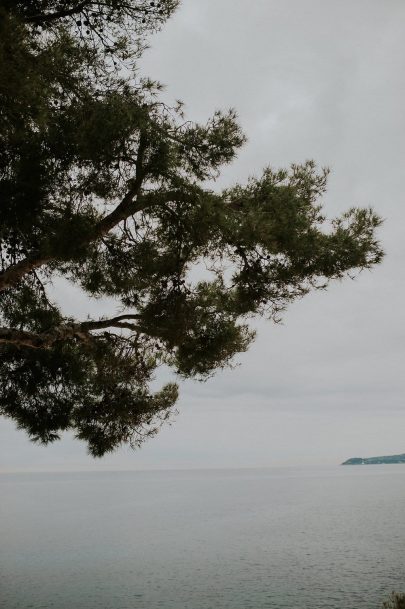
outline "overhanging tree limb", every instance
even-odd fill
[[[52,331],[40,333],[30,332],[12,328],[0,328],[0,344],[10,344],[21,347],[28,347],[34,349],[43,349],[49,348],[56,342],[76,338],[82,341],[86,342],[92,339],[91,331],[111,328],[124,329],[128,329],[134,332],[142,332],[141,328],[135,324],[130,322],[130,320],[139,320],[140,316],[136,314],[124,314],[110,319],[90,320],[83,322],[67,324],[55,327]]]
[[[82,246],[98,240],[106,235],[119,224],[137,213],[152,207],[164,204],[168,202],[183,202],[189,199],[189,195],[183,191],[174,189],[167,191],[152,191],[136,196],[143,182],[137,183],[135,179],[134,184],[116,208],[97,223],[94,230],[86,241],[77,245]],[[56,256],[45,256],[37,252],[15,264],[8,268],[0,274],[0,292],[9,288],[17,284],[24,276],[37,269],[53,261],[58,260]]]

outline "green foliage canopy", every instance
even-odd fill
[[[163,363],[184,377],[204,378],[231,362],[236,353],[246,350],[255,336],[247,324],[250,317],[261,314],[275,321],[288,303],[352,271],[369,268],[380,261],[383,254],[374,233],[381,220],[371,209],[354,208],[328,223],[319,203],[326,186],[327,172],[308,162],[278,172],[266,167],[261,176],[222,191],[209,188],[224,165],[232,161],[245,140],[234,111],[217,112],[203,125],[184,120],[181,103],[170,108],[159,99],[160,84],[137,76],[136,61],[144,47],[146,33],[159,28],[176,7],[177,1],[110,0],[92,1],[33,0],[29,2],[0,1],[0,411],[26,430],[32,439],[46,443],[57,439],[64,430],[73,430],[97,457],[125,442],[137,445],[154,433],[173,410],[177,397],[177,386],[171,382],[155,393],[149,388],[156,368]],[[82,289],[91,297],[114,296],[119,309],[108,318],[79,320],[69,317],[49,298],[49,284],[60,275]],[[193,280],[202,265],[208,270],[208,280]]]

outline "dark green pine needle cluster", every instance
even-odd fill
[[[387,600],[383,602],[382,607],[382,609],[405,609],[405,594],[402,593],[392,592]]]
[[[58,438],[61,432],[68,429],[87,442],[90,452],[98,457],[125,442],[136,446],[153,434],[172,413],[177,397],[177,386],[171,382],[155,393],[149,388],[157,367],[164,364],[183,377],[205,378],[232,361],[234,355],[247,349],[254,336],[247,323],[253,315],[263,315],[275,321],[288,303],[353,271],[369,268],[380,261],[383,254],[374,234],[381,220],[371,209],[351,209],[340,218],[327,222],[319,202],[326,186],[327,171],[318,171],[312,161],[276,172],[267,167],[260,177],[221,192],[205,186],[217,178],[222,167],[233,160],[245,140],[234,111],[217,112],[203,125],[184,120],[181,102],[170,108],[159,99],[160,84],[138,76],[134,65],[145,44],[145,34],[159,28],[176,7],[177,1],[110,0],[92,1],[33,0],[29,2],[0,1],[0,409],[35,440],[47,443]],[[119,307],[110,317],[79,320],[67,317],[49,296],[49,285],[60,275],[93,297],[114,296]]]

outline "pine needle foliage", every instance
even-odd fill
[[[170,108],[159,99],[160,84],[139,76],[136,65],[149,32],[160,28],[176,7],[177,1],[146,2],[142,0],[50,0],[0,1],[0,412],[16,421],[35,441],[52,442],[69,429],[88,444],[91,455],[100,456],[126,442],[138,446],[157,431],[174,410],[178,391],[174,382],[153,393],[150,385],[157,367],[164,363],[182,377],[206,378],[231,362],[236,354],[246,350],[254,337],[248,318],[260,315],[276,321],[288,303],[347,274],[371,267],[382,259],[382,250],[374,234],[381,221],[372,209],[353,208],[340,217],[327,222],[319,202],[326,188],[327,170],[318,170],[312,161],[283,170],[265,169],[261,176],[225,190],[206,187],[218,178],[221,168],[232,161],[245,141],[234,110],[218,111],[203,125],[184,120],[181,102]],[[108,318],[71,319],[49,296],[50,284],[60,276],[79,287],[90,297],[114,297],[118,307]],[[195,280],[203,266],[205,279]]]
[[[400,593],[396,592],[392,592],[387,600],[383,602],[382,607],[382,609],[405,609],[405,594]]]

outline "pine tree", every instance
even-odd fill
[[[135,446],[156,432],[173,411],[179,390],[172,382],[153,394],[149,386],[157,367],[165,363],[181,377],[205,378],[232,361],[234,355],[247,349],[254,337],[247,321],[258,314],[276,321],[288,303],[352,271],[368,268],[381,260],[382,252],[374,233],[381,220],[371,209],[353,209],[328,223],[318,202],[326,188],[327,170],[318,171],[312,161],[285,170],[265,169],[261,176],[222,191],[208,187],[245,141],[234,111],[216,112],[204,125],[185,121],[181,103],[170,108],[159,99],[160,84],[138,76],[136,62],[142,52],[148,32],[159,28],[176,7],[177,1],[107,0],[103,2],[48,0],[16,1],[0,0],[0,312],[0,413],[13,419],[34,440],[46,443],[57,439],[64,430],[73,430],[97,457],[125,442]],[[49,285],[60,275],[92,297],[114,296],[118,309],[107,318],[77,320],[66,315],[49,296]],[[192,280],[201,264],[211,272],[207,280]]]

